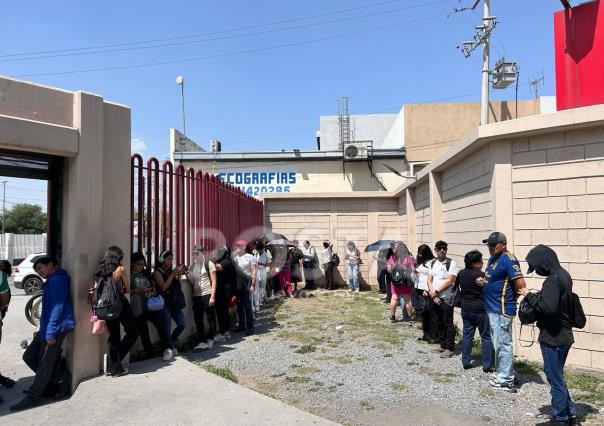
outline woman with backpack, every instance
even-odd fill
[[[122,359],[128,354],[138,337],[137,329],[128,300],[126,299],[125,294],[130,293],[130,280],[125,268],[122,264],[124,253],[118,246],[111,246],[105,252],[94,275],[95,283],[95,290],[102,286],[115,285],[115,296],[121,300],[114,302],[118,304],[121,302],[121,309],[119,315],[112,319],[106,320],[106,324],[109,334],[108,342],[109,350],[109,356],[107,368],[108,375],[115,377],[121,376],[127,374],[128,370],[123,367],[121,363]],[[125,334],[122,340],[120,330],[120,325],[124,327]]]
[[[435,257],[432,251],[428,245],[423,244],[418,247],[418,251],[416,259],[416,276],[415,287],[419,298],[418,305],[424,307],[421,311],[422,325],[423,336],[419,339],[432,344],[438,343],[438,333],[436,327],[436,320],[433,314],[432,302],[429,296],[427,283],[430,270],[430,263]]]
[[[199,351],[212,348],[214,344],[214,338],[216,335],[216,315],[215,308],[217,281],[216,268],[215,264],[205,257],[205,247],[202,245],[194,245],[192,252],[194,263],[189,274],[187,275],[187,279],[193,290],[193,311],[198,339],[198,343],[193,351]],[[209,329],[206,333],[205,326],[206,319],[208,323]]]
[[[162,342],[164,361],[170,361],[173,357],[173,344],[170,333],[171,325],[171,321],[170,314],[161,295],[158,294],[153,284],[151,275],[148,270],[145,256],[139,252],[134,252],[131,257],[131,301],[136,297],[141,297],[143,301],[143,313],[139,317],[135,318],[142,345],[148,356],[155,356],[155,351],[149,335],[149,331],[148,322],[151,322],[157,330]]]
[[[163,250],[158,257],[153,275],[153,280],[161,292],[170,315],[176,324],[176,328],[171,332],[171,340],[175,345],[178,338],[186,327],[186,319],[183,310],[186,304],[180,283],[179,278],[187,271],[185,266],[181,265],[173,269],[173,253],[168,250]],[[175,346],[172,350],[174,356],[179,355]]]
[[[409,251],[406,245],[402,242],[398,242],[395,248],[394,253],[388,260],[387,270],[390,275],[391,283],[391,291],[392,295],[390,305],[391,323],[396,322],[395,312],[397,304],[401,299],[401,309],[406,309],[408,315],[410,319],[409,324],[410,328],[413,324],[412,319],[414,314],[411,300],[411,296],[413,288],[414,280],[415,260]]]

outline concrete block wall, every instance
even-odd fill
[[[595,127],[590,129],[565,132],[515,140],[513,144],[512,172],[513,187],[514,238],[516,255],[523,261],[529,249],[540,243],[551,246],[557,253],[562,264],[570,273],[574,281],[574,291],[580,296],[588,318],[587,326],[582,330],[575,330],[575,343],[569,357],[569,362],[575,365],[593,368],[604,368],[604,258],[601,254],[604,238],[604,128]],[[531,288],[540,288],[543,281],[538,276],[527,277],[527,285]],[[519,347],[520,353],[532,355],[531,349]]]
[[[432,246],[432,211],[430,207],[430,187],[429,182],[420,183],[415,190],[415,198],[414,202],[415,206],[415,215],[416,237],[417,245],[426,244]]]
[[[449,256],[462,266],[465,253],[476,249],[483,252],[484,257],[488,257],[488,251],[481,242],[491,231],[491,202],[490,189],[493,173],[489,147],[485,147],[453,165],[441,174],[442,185],[443,239],[449,243]]]

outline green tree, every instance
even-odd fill
[[[10,209],[6,211],[4,228],[6,233],[25,234],[39,234],[47,232],[47,214],[43,212],[41,206],[34,204],[19,203],[21,204],[16,204]]]

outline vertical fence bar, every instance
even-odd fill
[[[173,220],[174,216],[173,203],[174,192],[173,171],[173,164],[169,161],[164,161],[162,165],[162,216],[161,220],[162,226],[162,238],[160,250],[173,250]]]

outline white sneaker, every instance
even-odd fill
[[[201,342],[192,350],[197,351],[199,351],[207,349],[209,349],[209,345],[207,343],[203,342]]]
[[[170,349],[165,349],[163,353],[163,360],[165,361],[169,361],[173,359],[173,351]]]
[[[225,340],[225,336],[222,334],[218,334],[214,337],[214,341],[219,342],[221,342]]]
[[[178,351],[175,347],[173,350],[172,348],[172,352],[174,357],[178,356]]]
[[[228,331],[224,334],[224,338],[227,339],[228,339],[232,337],[232,333],[231,335],[230,331]]]
[[[211,349],[213,347],[214,343],[215,342],[211,339],[210,339],[207,341],[208,349]]]

